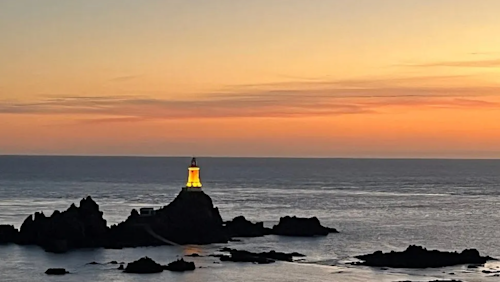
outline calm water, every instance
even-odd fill
[[[0,281],[297,281],[393,281],[410,279],[420,281],[442,278],[453,278],[468,281],[498,281],[477,269],[469,270],[462,266],[435,270],[385,270],[345,265],[355,255],[381,250],[404,249],[411,243],[444,250],[460,250],[466,248],[477,248],[482,253],[500,258],[500,214],[498,210],[500,202],[500,161],[488,160],[359,160],[337,159],[267,159],[201,158],[199,162],[205,192],[209,194],[225,220],[242,214],[253,221],[264,221],[269,227],[285,215],[316,216],[326,225],[337,228],[341,233],[322,238],[287,238],[272,236],[244,240],[230,245],[241,249],[258,250],[298,251],[308,255],[306,261],[295,263],[278,263],[266,266],[228,263],[215,264],[215,258],[196,258],[197,265],[205,267],[188,274],[166,273],[142,276],[122,274],[114,265],[86,266],[91,261],[107,262],[113,260],[129,262],[146,255],[165,264],[179,256],[195,251],[206,255],[214,251],[221,245],[145,248],[114,250],[76,251],[63,255],[48,254],[36,247],[0,246]],[[55,209],[65,210],[70,204],[90,195],[99,203],[109,224],[120,222],[127,217],[131,209],[146,206],[160,207],[169,203],[184,185],[190,158],[108,158],[86,157],[0,157],[0,223],[19,226],[26,217],[36,211],[45,211],[50,214]],[[59,278],[47,277],[42,273],[49,267],[65,267],[74,274]],[[485,267],[492,270],[500,267],[500,263],[491,263]]]

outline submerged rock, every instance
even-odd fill
[[[372,254],[358,256],[356,257],[364,262],[353,263],[356,265],[361,265],[379,267],[404,268],[431,268],[451,266],[465,264],[483,264],[490,260],[495,260],[490,257],[482,257],[476,249],[466,249],[460,253],[454,252],[443,252],[436,250],[428,250],[420,246],[411,245],[404,252],[397,252],[383,253],[382,251],[378,251]]]
[[[337,233],[339,232],[335,229],[322,226],[318,218],[314,217],[310,218],[306,218],[292,217],[287,216],[281,218],[278,224],[274,226],[272,230],[272,234],[278,235],[289,236],[299,236],[306,237],[321,236],[325,236],[331,233]]]
[[[249,221],[243,216],[239,216],[230,221],[225,223],[225,230],[229,237],[259,237],[271,234],[271,229],[264,227],[263,222],[253,223]]]
[[[45,274],[50,275],[62,275],[69,274],[69,273],[66,269],[62,268],[52,268],[48,269],[45,273]]]
[[[130,273],[143,274],[154,273],[158,273],[163,272],[163,267],[150,258],[148,257],[144,257],[136,261],[128,264],[123,272]]]
[[[4,244],[15,243],[17,240],[19,232],[14,226],[10,225],[0,225],[0,244]]]
[[[164,269],[167,270],[177,272],[192,271],[196,269],[194,262],[187,262],[182,259],[181,259],[171,263],[166,266],[164,266]]]

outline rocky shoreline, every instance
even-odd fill
[[[213,205],[212,199],[202,191],[196,192],[190,192],[182,190],[171,203],[149,215],[141,215],[136,210],[132,210],[130,215],[124,222],[108,227],[99,206],[90,196],[81,200],[78,208],[74,203],[65,211],[61,212],[56,210],[51,216],[47,216],[41,211],[27,217],[19,230],[10,225],[0,225],[0,244],[14,243],[21,245],[38,245],[48,252],[57,253],[64,253],[70,250],[85,248],[101,248],[118,249],[132,247],[171,245],[227,243],[235,237],[257,237],[269,235],[290,236],[325,236],[331,233],[338,233],[335,229],[322,226],[317,218],[284,217],[272,228],[264,227],[263,222],[253,223],[240,216],[224,223],[217,207]]]

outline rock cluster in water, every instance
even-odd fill
[[[51,268],[47,270],[46,270],[45,274],[50,275],[62,275],[69,274],[69,273],[66,269],[62,268]]]
[[[187,262],[182,259],[173,262],[165,266],[158,263],[148,257],[144,257],[136,261],[130,263],[125,267],[124,272],[126,273],[145,274],[158,273],[162,272],[166,270],[177,272],[192,271],[196,269],[194,262]]]
[[[155,262],[155,261],[148,257],[144,257],[128,264],[125,269],[124,272],[129,273],[142,274],[159,273],[164,271],[163,266]]]
[[[307,218],[287,217],[281,218],[279,224],[271,228],[265,228],[262,222],[253,223],[240,216],[228,222],[224,223],[219,212],[208,195],[201,191],[197,192],[190,192],[182,190],[170,204],[147,216],[141,215],[134,209],[131,214],[124,222],[108,227],[99,206],[90,196],[81,200],[78,207],[73,203],[65,212],[55,211],[49,217],[42,213],[36,213],[27,217],[19,231],[10,225],[0,225],[0,243],[15,243],[23,245],[37,245],[49,252],[62,253],[72,249],[85,248],[97,248],[101,247],[117,249],[129,247],[155,246],[173,244],[199,244],[226,243],[234,237],[258,237],[272,234],[276,235],[297,236],[322,236],[338,231],[322,226],[317,218]]]
[[[192,271],[196,269],[194,262],[188,262],[183,259],[179,259],[179,260],[173,262],[168,264],[169,265],[164,266],[164,269],[167,270],[177,272]]]
[[[339,233],[336,229],[325,227],[321,225],[319,219],[315,217],[311,218],[305,218],[291,217],[287,216],[280,219],[278,225],[274,226],[272,230],[272,234],[280,235],[285,236],[301,236],[305,237],[320,236],[325,236],[331,233]]]
[[[383,253],[382,251],[378,251],[372,254],[357,256],[356,258],[363,261],[354,264],[367,266],[380,267],[403,268],[433,268],[467,264],[483,264],[490,260],[494,260],[492,257],[482,257],[476,249],[467,249],[459,253],[457,252],[444,252],[436,250],[427,250],[425,247],[410,245],[404,252],[397,252]]]
[[[220,252],[227,252],[231,255],[213,255],[213,256],[219,257],[221,261],[242,262],[248,262],[260,264],[266,264],[273,263],[276,261],[285,261],[292,262],[294,257],[304,257],[305,255],[298,253],[285,253],[273,251],[257,253],[241,250],[232,249],[228,248],[223,248]]]

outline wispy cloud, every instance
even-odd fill
[[[124,76],[118,76],[110,79],[109,81],[112,82],[123,82],[132,80],[140,77],[140,75],[126,75]]]
[[[436,62],[421,64],[411,64],[405,66],[416,67],[451,67],[474,68],[496,68],[500,67],[500,59],[488,59],[486,60],[478,60],[456,61],[450,61]]]
[[[237,87],[218,93],[213,93],[197,99],[185,100],[177,100],[161,99],[144,96],[121,96],[49,97],[29,102],[0,101],[0,114],[53,114],[86,116],[86,123],[134,122],[152,119],[167,120],[172,119],[213,118],[242,117],[292,117],[379,113],[390,107],[406,107],[410,109],[418,107],[443,108],[500,108],[499,104],[484,99],[484,96],[500,95],[500,87],[494,86],[471,87],[457,86],[423,86],[452,79],[451,77],[431,78],[418,78],[349,80],[342,81],[298,82]]]

